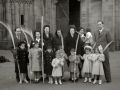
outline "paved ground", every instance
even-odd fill
[[[0,90],[120,90],[120,51],[115,51],[117,52],[110,52],[110,60],[111,68],[112,78],[112,82],[108,84],[107,82],[106,84],[104,77],[103,78],[103,84],[101,85],[97,85],[99,84],[94,85],[91,83],[83,83],[83,80],[85,79],[79,79],[79,82],[74,84],[75,83],[72,83],[68,81],[64,83],[62,84],[64,85],[51,85],[47,84],[47,82],[46,80],[44,85],[41,81],[39,84],[23,84],[21,85],[16,82],[15,78],[14,67],[14,63],[10,62],[4,63],[0,63]],[[0,51],[0,55],[2,55],[6,56],[6,58],[12,61],[13,61],[12,57],[12,53],[11,55],[10,51]],[[69,72],[65,73],[66,80],[68,80],[69,76]]]

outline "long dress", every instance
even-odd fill
[[[59,58],[55,58],[54,60],[53,58],[52,65],[53,66],[52,75],[54,77],[61,77],[62,75],[62,67],[64,64],[64,60],[61,58],[57,59]]]
[[[69,67],[69,71],[73,73],[75,70],[75,73],[79,73],[78,66],[78,65],[80,62],[80,58],[76,55],[76,59],[74,58],[75,56],[71,55],[69,57],[70,64]],[[75,62],[76,62],[76,63],[75,64]]]
[[[27,73],[27,65],[29,62],[28,55],[28,51],[26,49],[20,50],[22,49],[18,49],[17,52],[18,61],[20,69],[20,73]]]
[[[53,69],[52,65],[52,61],[55,57],[54,53],[52,53],[54,52],[50,53],[46,51],[44,54],[44,59],[45,63],[44,61],[45,65],[44,66],[45,74],[50,75],[52,75],[52,71]]]
[[[105,61],[105,59],[104,54],[93,54],[91,61],[92,60],[93,61],[93,65],[92,74],[95,75],[104,75],[103,63],[101,63]],[[96,60],[96,61],[95,62],[95,60]]]
[[[29,51],[29,59],[31,67],[31,71],[42,71],[42,64],[41,53],[41,49],[39,48],[31,48]]]
[[[92,65],[91,56],[92,58],[91,54],[84,54],[83,57],[84,62],[83,65],[83,70],[82,68],[83,73],[92,73]]]

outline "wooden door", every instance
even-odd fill
[[[68,32],[69,28],[69,0],[59,0],[57,4],[56,5],[56,20],[57,18],[56,23],[56,29],[61,29],[63,33],[63,34],[65,37]]]

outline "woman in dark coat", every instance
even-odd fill
[[[53,49],[53,36],[50,32],[50,26],[49,25],[45,25],[44,28],[43,37],[44,41],[45,39],[46,47],[51,46],[52,46]],[[45,49],[46,49],[46,48],[45,47]]]
[[[79,34],[76,33],[76,29],[75,26],[71,25],[69,29],[69,31],[65,39],[65,51],[69,57],[70,53],[70,51],[72,48],[76,48],[76,42]],[[82,42],[81,38],[79,38],[77,48],[76,54],[79,55],[81,55],[81,47],[82,49],[81,44],[81,40]],[[71,80],[71,73],[70,75],[70,79],[68,80]],[[71,62],[68,62],[68,66],[69,64]]]
[[[59,46],[62,46],[62,38],[63,40],[63,45],[65,45],[64,38],[64,37],[61,30],[60,29],[56,30],[56,34],[55,32],[56,37],[54,37],[53,43],[54,49],[56,52],[59,48]]]

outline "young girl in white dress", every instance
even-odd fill
[[[91,54],[92,56],[91,52],[92,48],[91,46],[86,46],[84,47],[85,53],[82,58],[82,56],[81,55],[81,59],[84,60],[83,69],[82,70],[84,74],[85,78],[84,82],[87,82],[89,77],[89,82],[91,82],[91,78],[92,68],[92,61],[90,60],[91,58]]]
[[[58,83],[57,79],[59,79],[59,84],[62,84],[61,78],[62,76],[62,68],[64,64],[64,59],[60,57],[60,56],[59,52],[56,52],[56,57],[57,58],[53,59],[52,64],[53,68],[52,73],[52,75],[55,80],[55,84],[58,85]]]
[[[99,84],[102,84],[102,80],[101,79],[102,75],[104,75],[104,71],[102,62],[104,62],[105,58],[103,52],[102,46],[101,45],[96,48],[95,49],[95,55],[94,53],[91,59],[93,62],[93,66],[92,73],[94,76],[94,80],[93,84],[96,84],[97,80],[97,77],[99,77]]]

